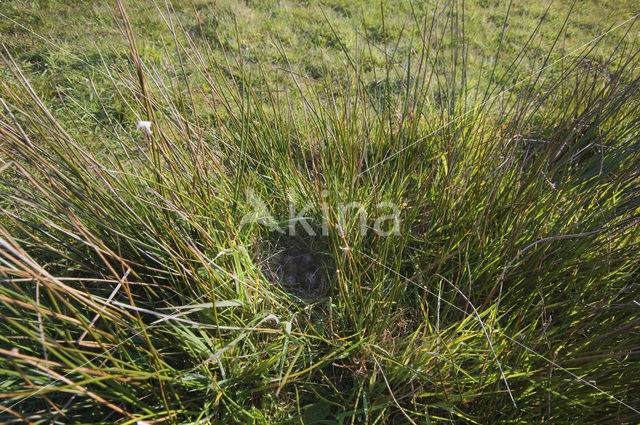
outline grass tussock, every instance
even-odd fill
[[[128,48],[125,64],[104,59],[89,82],[91,102],[59,91],[55,98],[42,98],[9,45],[3,46],[0,91],[0,356],[2,421],[18,423],[343,423],[575,423],[637,423],[640,419],[639,304],[640,252],[640,70],[636,20],[626,17],[570,52],[562,47],[570,26],[571,10],[556,26],[552,37],[544,32],[549,8],[513,53],[508,31],[509,15],[503,16],[496,48],[482,66],[477,66],[463,3],[404,10],[410,18],[400,26],[379,7],[364,20],[365,34],[349,40],[331,18],[340,8],[323,9],[324,31],[313,35],[341,52],[342,67],[316,65],[317,79],[297,72],[281,39],[272,39],[280,70],[243,48],[239,29],[235,45],[209,27],[185,28],[170,5],[157,5],[164,26],[163,55],[148,61],[125,4],[119,0],[111,12]],[[310,293],[290,288],[305,283],[323,287]],[[314,235],[288,214],[298,210]],[[151,122],[150,133],[134,129],[140,120]]]

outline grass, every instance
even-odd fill
[[[0,372],[1,421],[12,423],[251,423],[258,424],[463,423],[637,423],[640,419],[639,315],[640,137],[638,32],[633,2],[560,2],[546,9],[533,2],[395,3],[327,1],[323,3],[267,2],[84,3],[12,1],[1,5],[0,164]],[[327,285],[319,296],[289,290],[283,279],[284,253],[304,252]],[[152,121],[151,135],[135,130],[139,120]],[[261,220],[246,222],[258,205]],[[289,210],[305,215],[301,222],[290,219]]]

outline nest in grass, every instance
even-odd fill
[[[273,247],[268,261],[262,263],[268,276],[285,291],[303,300],[311,300],[319,298],[327,294],[329,288],[326,273],[327,269],[320,254],[294,240],[288,240]]]
[[[315,254],[310,251],[299,248],[291,247],[284,250],[280,257],[277,275],[281,284],[285,290],[303,299],[314,299],[322,297],[326,294],[328,289],[325,270],[321,263],[319,255]]]

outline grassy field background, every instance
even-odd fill
[[[497,1],[471,1],[451,7],[457,15],[455,19],[438,9],[434,28],[431,24],[437,3],[399,1],[381,5],[376,1],[335,1],[322,2],[258,1],[196,1],[171,3],[171,9],[177,36],[184,46],[188,45],[185,35],[204,55],[205,45],[211,48],[210,54],[220,64],[242,62],[242,72],[252,88],[267,84],[289,90],[292,97],[299,97],[289,76],[292,72],[308,90],[329,91],[336,95],[354,72],[345,53],[354,57],[360,49],[358,77],[372,90],[380,90],[387,75],[396,92],[401,85],[410,51],[419,52],[426,22],[433,31],[432,44],[443,43],[449,56],[459,38],[465,41],[465,77],[469,85],[486,84],[495,62],[498,73],[505,73],[513,60],[523,54],[515,70],[508,70],[510,79],[498,87],[503,90],[539,71],[547,54],[551,63],[590,42],[637,13],[635,2],[558,1],[547,4],[533,1],[524,1],[507,4]],[[99,1],[12,1],[3,2],[0,37],[42,97],[56,105],[51,108],[63,107],[59,100],[66,95],[77,100],[91,112],[99,115],[103,111],[86,79],[93,78],[98,94],[105,97],[105,104],[124,119],[130,118],[115,96],[109,97],[109,84],[103,67],[126,67],[130,56],[129,48],[118,24],[118,10],[114,3]],[[149,66],[172,70],[179,81],[176,55],[164,3],[136,2],[128,6],[131,23],[138,38],[138,50]],[[596,62],[606,60],[625,31],[617,31],[616,36],[603,39],[589,58]],[[185,74],[194,80],[195,89],[207,90],[198,86],[197,68],[186,63]],[[450,75],[453,64],[442,64],[436,72]],[[634,30],[621,44],[626,48],[635,43]],[[227,77],[240,75],[239,64]]]
[[[0,8],[0,423],[344,424],[636,423],[640,422],[640,80],[638,10],[636,1],[469,2],[287,1],[6,1]],[[302,210],[315,236],[289,215]],[[150,133],[136,127],[140,121],[150,121]]]

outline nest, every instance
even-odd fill
[[[328,290],[327,269],[323,255],[297,240],[290,238],[279,242],[268,249],[269,252],[264,252],[258,256],[264,259],[259,262],[263,271],[272,282],[287,292],[303,300],[314,300],[327,294]]]
[[[314,299],[324,296],[328,290],[325,267],[323,267],[320,256],[308,250],[295,247],[287,247],[280,256],[277,273],[280,283],[285,290],[303,299]]]

